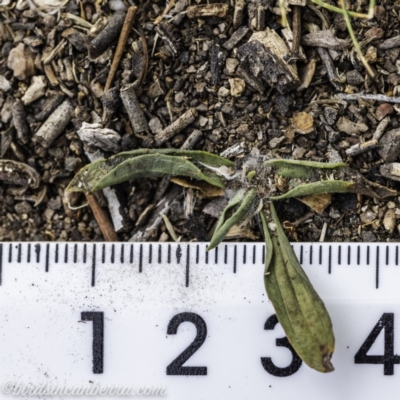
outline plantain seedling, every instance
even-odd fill
[[[365,179],[361,174],[349,168],[343,163],[328,163],[274,159],[263,161],[249,158],[240,168],[234,168],[234,163],[226,159],[213,154],[201,151],[186,151],[170,149],[152,150],[140,149],[122,153],[105,160],[100,160],[86,166],[74,177],[66,190],[73,192],[94,192],[114,184],[137,178],[156,178],[165,176],[182,177],[192,180],[201,181],[234,194],[219,219],[207,250],[211,250],[220,244],[234,225],[246,225],[255,215],[259,218],[267,250],[263,277],[267,293],[289,341],[301,359],[310,367],[321,372],[329,372],[333,370],[331,362],[335,341],[330,316],[323,303],[302,268],[284,232],[272,202],[292,198],[302,198],[329,193],[356,193],[374,197],[380,199],[396,195],[397,192]]]

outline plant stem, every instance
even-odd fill
[[[374,13],[375,0],[370,0],[370,6],[369,4],[368,14],[359,13],[351,11],[346,10],[349,15],[353,17],[369,19],[373,19]],[[331,11],[339,13],[344,14],[343,9],[339,8],[323,2],[322,0],[310,0],[314,3],[318,5]]]
[[[375,75],[364,56],[362,53],[361,49],[358,42],[353,30],[350,19],[349,14],[346,8],[344,0],[342,0],[342,9],[347,28],[353,43],[355,49],[360,59],[367,71],[369,75],[374,79]]]
[[[279,7],[281,12],[282,20],[282,26],[284,27],[288,27],[288,23],[286,10],[284,0],[279,0]]]

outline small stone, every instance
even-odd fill
[[[388,103],[382,103],[376,108],[375,113],[376,116],[379,121],[380,121],[388,115],[390,115],[394,113],[394,109],[392,105]]]
[[[158,117],[153,117],[155,118],[151,118],[148,124],[150,129],[153,134],[156,134],[162,131],[163,129],[163,128],[162,124]]]
[[[48,207],[53,210],[60,210],[62,206],[62,201],[60,196],[56,196],[58,197],[52,198],[50,199],[47,204]]]
[[[81,166],[82,162],[80,158],[76,157],[66,157],[64,163],[64,168],[66,171],[73,172],[78,170]]]
[[[235,72],[237,65],[238,67],[239,61],[237,59],[231,58],[227,58],[226,61],[226,66],[227,72],[232,74],[233,73]]]
[[[269,146],[271,149],[275,149],[276,148],[286,139],[285,136],[280,136],[282,137],[276,137],[270,140],[269,142]]]
[[[388,230],[392,234],[396,225],[396,217],[395,212],[393,209],[389,209],[385,214],[383,221],[383,224],[386,230]]]
[[[385,19],[386,17],[386,12],[385,8],[381,5],[376,5],[374,9],[374,17],[378,19],[379,20]]]
[[[368,209],[360,215],[361,222],[364,224],[369,224],[373,222],[376,218],[376,214],[372,211]]]
[[[181,91],[175,94],[175,102],[179,103],[183,103],[181,102],[183,101],[185,96],[183,92]]]
[[[223,86],[221,87],[220,87],[218,91],[218,95],[221,97],[226,97],[230,94],[230,90],[226,88]]]
[[[7,67],[13,71],[15,77],[19,80],[25,80],[35,74],[34,55],[30,49],[22,43],[20,43],[10,51],[7,62]]]
[[[11,85],[9,81],[2,75],[0,75],[0,91],[6,92],[11,89]]]
[[[275,98],[274,101],[275,104],[278,112],[283,116],[285,116],[288,111],[289,113],[290,108],[290,104],[291,104],[289,99],[288,96],[284,96],[282,95]]]
[[[379,142],[380,147],[378,150],[379,155],[381,156],[384,161],[389,163],[397,160],[400,152],[400,129],[395,129],[385,133]]]
[[[32,207],[31,206],[28,202],[24,201],[23,201],[15,204],[14,209],[15,210],[17,214],[28,214],[32,211]]]
[[[326,120],[329,125],[333,125],[336,121],[337,120],[338,110],[332,107],[325,107],[324,110],[324,116]]]
[[[230,80],[229,78],[230,89],[231,87],[230,92],[233,97],[240,97],[244,91],[246,87],[245,81],[243,79],[237,78],[231,78]]]
[[[208,118],[204,117],[205,116],[200,116],[198,122],[200,127],[204,127],[206,126],[208,122]]]
[[[248,124],[241,124],[236,130],[236,131],[239,135],[243,135],[249,131],[249,127]]]
[[[249,131],[245,133],[244,136],[248,141],[253,142],[255,141],[256,137],[255,133],[251,131]]]
[[[360,84],[364,83],[364,78],[361,74],[361,73],[356,70],[351,70],[346,73],[346,75],[347,83],[354,86],[360,85]]]
[[[44,212],[44,216],[47,221],[50,221],[52,218],[55,212],[55,211],[49,208],[45,208],[47,209]]]
[[[344,117],[341,117],[338,121],[336,125],[340,131],[344,132],[348,134],[360,134],[361,132],[365,132],[368,130],[368,126],[364,123],[360,122],[355,123],[348,119]]]
[[[373,27],[365,32],[364,35],[367,39],[381,39],[384,35],[384,30],[380,28],[376,27]]]
[[[301,134],[307,134],[312,132],[314,128],[313,129],[314,121],[312,115],[305,112],[301,112],[294,116],[293,121],[293,125],[295,129],[295,131]]]
[[[25,106],[30,104],[44,95],[47,84],[46,78],[43,76],[33,76],[31,84],[21,99]]]
[[[158,97],[165,94],[165,92],[162,88],[160,83],[158,80],[151,84],[147,92],[147,96],[153,99],[154,98]]]
[[[377,239],[375,234],[371,231],[362,231],[361,236],[363,242],[375,242],[376,240]]]

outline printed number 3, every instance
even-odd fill
[[[276,339],[276,345],[279,347],[285,347],[292,352],[292,361],[289,366],[282,368],[275,365],[270,357],[262,357],[261,360],[264,369],[270,374],[277,377],[287,377],[292,375],[298,371],[302,364],[302,360],[298,356],[286,337],[282,338]],[[274,314],[268,318],[264,326],[264,330],[273,330],[278,323],[278,320],[276,314]]]

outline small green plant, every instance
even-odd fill
[[[375,75],[373,71],[364,56],[351,24],[350,17],[369,19],[373,19],[374,15],[375,0],[370,0],[367,14],[349,11],[348,11],[346,7],[345,0],[340,0],[341,7],[336,7],[321,0],[308,0],[317,5],[333,12],[338,13],[343,15],[346,23],[346,26],[352,41],[355,49],[360,59],[367,71],[369,75],[373,78]],[[285,4],[285,0],[279,0],[279,6],[281,11],[282,17],[282,24],[286,27],[288,26],[287,15]]]
[[[219,219],[208,249],[212,249],[219,245],[233,226],[243,224],[255,217],[260,219],[266,247],[265,271],[263,278],[268,296],[274,307],[277,317],[294,349],[306,364],[320,372],[328,372],[334,370],[330,361],[334,348],[334,336],[330,317],[323,303],[302,268],[283,230],[273,204],[274,201],[328,193],[339,193],[352,192],[380,198],[396,195],[396,192],[368,180],[342,163],[328,163],[275,159],[264,161],[259,158],[248,158],[239,168],[231,161],[213,154],[201,151],[186,151],[170,149],[151,150],[141,149],[122,153],[105,160],[99,160],[81,169],[68,186],[67,191],[90,193],[121,182],[141,178],[157,178],[165,176],[177,176],[205,182],[234,194]]]

